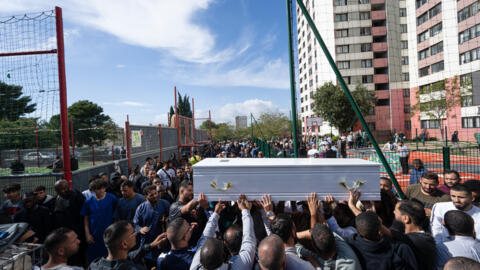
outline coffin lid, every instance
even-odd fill
[[[192,168],[201,168],[242,167],[276,167],[280,168],[291,167],[307,167],[340,166],[359,166],[363,167],[368,166],[378,167],[380,164],[378,163],[361,159],[334,159],[322,158],[206,158],[195,164]]]

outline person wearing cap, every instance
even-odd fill
[[[107,192],[112,194],[114,195],[118,198],[122,198],[122,194],[120,188],[120,186],[122,182],[121,174],[117,172],[115,172],[110,175],[110,179],[111,179],[108,183]]]

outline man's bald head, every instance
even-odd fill
[[[214,238],[208,238],[205,242],[201,249],[200,254],[200,260],[201,264],[205,270],[211,270],[219,268],[223,263],[224,257],[225,257],[223,244],[222,241]]]
[[[285,268],[285,252],[283,242],[279,236],[272,234],[262,240],[258,248],[259,263],[262,270],[277,270]]]
[[[64,197],[67,195],[69,189],[69,185],[67,181],[65,179],[61,179],[56,182],[54,186],[56,193],[61,196]]]

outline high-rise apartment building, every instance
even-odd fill
[[[236,116],[235,119],[236,127],[237,131],[239,129],[243,129],[247,127],[247,116]]]
[[[474,134],[480,132],[480,102],[478,94],[480,87],[480,29],[480,1],[476,0],[416,0],[407,2],[408,26],[415,30],[409,32],[409,41],[411,93],[411,103],[415,105],[419,102],[424,105],[433,100],[451,100],[456,96],[461,96],[460,100],[446,112],[436,116],[426,111],[415,111],[412,117],[412,129],[418,133],[426,131],[429,137],[441,138],[440,130],[447,130],[447,136],[450,140],[453,131],[458,131],[459,139],[471,141],[475,140]],[[442,112],[442,106],[437,110],[430,111]]]
[[[368,90],[375,91],[378,101],[375,108],[365,117],[370,128],[378,138],[385,138],[396,132],[411,135],[410,108],[408,38],[408,32],[415,32],[415,28],[408,27],[406,1],[402,0],[389,1],[385,0],[332,0],[326,1],[304,0],[306,6],[335,61],[351,91],[353,91],[357,83],[362,83]],[[327,120],[319,127],[307,128],[306,119],[315,115],[312,109],[313,95],[317,88],[330,81],[337,83],[336,77],[313,34],[300,9],[297,4],[298,58],[300,82],[299,95],[303,134],[325,134],[330,133],[330,126]]]

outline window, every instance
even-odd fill
[[[389,99],[378,99],[377,102],[376,106],[389,106]]]
[[[458,12],[458,22],[460,22],[476,14],[479,10],[479,6],[478,1],[477,1],[472,4],[471,5],[464,8]]]
[[[407,29],[407,24],[400,24],[401,32],[402,33],[407,33],[408,27]]]
[[[349,45],[341,45],[336,47],[336,51],[338,54],[347,53],[349,52]]]
[[[369,83],[373,83],[373,75],[363,75],[362,78],[362,83],[365,84]]]
[[[428,0],[416,0],[416,7],[417,9],[422,6],[428,2]]]
[[[407,12],[406,8],[400,8],[400,17],[406,17],[407,16]]]
[[[438,34],[442,31],[442,23],[439,23],[430,28],[430,36],[432,37]]]
[[[370,43],[364,43],[362,44],[361,45],[361,52],[367,52],[372,51],[372,44]]]
[[[419,60],[425,59],[426,58],[430,56],[430,49],[428,48],[426,49],[425,49],[419,52],[418,55]]]
[[[437,72],[445,70],[444,69],[444,62],[442,61],[439,62],[431,65],[431,72],[432,74]]]
[[[480,59],[480,48],[477,48],[470,51],[460,54],[460,64],[464,64]]]
[[[430,50],[431,48],[431,55],[434,55],[438,53],[443,52],[443,42],[444,41],[440,42],[432,46],[431,46]]]
[[[409,73],[402,73],[402,80],[405,81],[409,81]]]
[[[406,130],[411,130],[411,121],[410,120],[406,120],[405,122],[404,120],[404,125]]]
[[[370,3],[370,0],[359,0],[358,3],[361,4],[366,4]]]
[[[424,129],[436,129],[440,128],[440,120],[422,120],[421,123],[421,128]]]
[[[343,6],[347,5],[347,0],[335,0],[335,6]]]
[[[421,25],[422,24],[428,20],[428,12],[423,13],[425,14],[420,15],[417,19],[417,26]]]
[[[479,128],[480,126],[480,117],[462,117],[462,128]]]
[[[338,29],[340,30],[336,30],[335,33],[335,37],[337,38],[344,37],[348,37],[348,29]]]
[[[367,68],[372,67],[372,61],[371,59],[367,59],[365,60],[361,60],[361,67],[363,68]]]
[[[313,73],[311,67],[309,70],[309,75],[312,75]]]
[[[404,65],[408,65],[409,61],[407,60],[409,60],[408,56],[403,56],[401,60],[403,66]]]
[[[466,107],[473,106],[473,98],[470,94],[470,96],[462,96],[461,99],[462,103],[461,105],[462,107]]]
[[[417,42],[420,43],[424,41],[429,38],[429,31],[427,31],[429,30],[425,31],[421,33],[417,36]]]
[[[367,36],[371,35],[371,28],[369,27],[361,27],[360,30],[360,36]]]
[[[477,25],[465,30],[459,34],[459,44],[461,44],[469,40],[477,37],[480,36],[480,24],[477,24]]]
[[[429,17],[432,18],[438,14],[441,13],[442,6],[440,2],[439,4],[438,4],[429,10]]]
[[[341,69],[349,69],[350,67],[350,61],[339,61],[337,64],[338,68]]]
[[[408,41],[402,40],[401,43],[401,49],[408,49]]]
[[[374,122],[368,122],[367,124],[369,129],[372,131],[375,131],[376,129],[376,123]]]
[[[348,21],[348,13],[344,13],[340,14],[335,14],[335,21],[337,22]]]
[[[360,12],[360,20],[369,20],[370,18],[370,12]]]
[[[303,97],[301,97],[301,103],[303,103]]]
[[[311,64],[312,63],[312,59],[311,55],[308,59],[308,64]]]
[[[313,80],[310,80],[309,83],[309,87],[312,87],[313,85]]]
[[[404,89],[403,90],[403,97],[410,97],[410,89],[406,88]]]
[[[344,80],[346,84],[350,85],[351,83],[351,77],[349,76],[345,77],[343,77]]]
[[[404,113],[410,113],[411,109],[410,111],[410,105],[408,104],[404,104]]]
[[[419,69],[419,77],[423,77],[429,75],[429,66]]]

